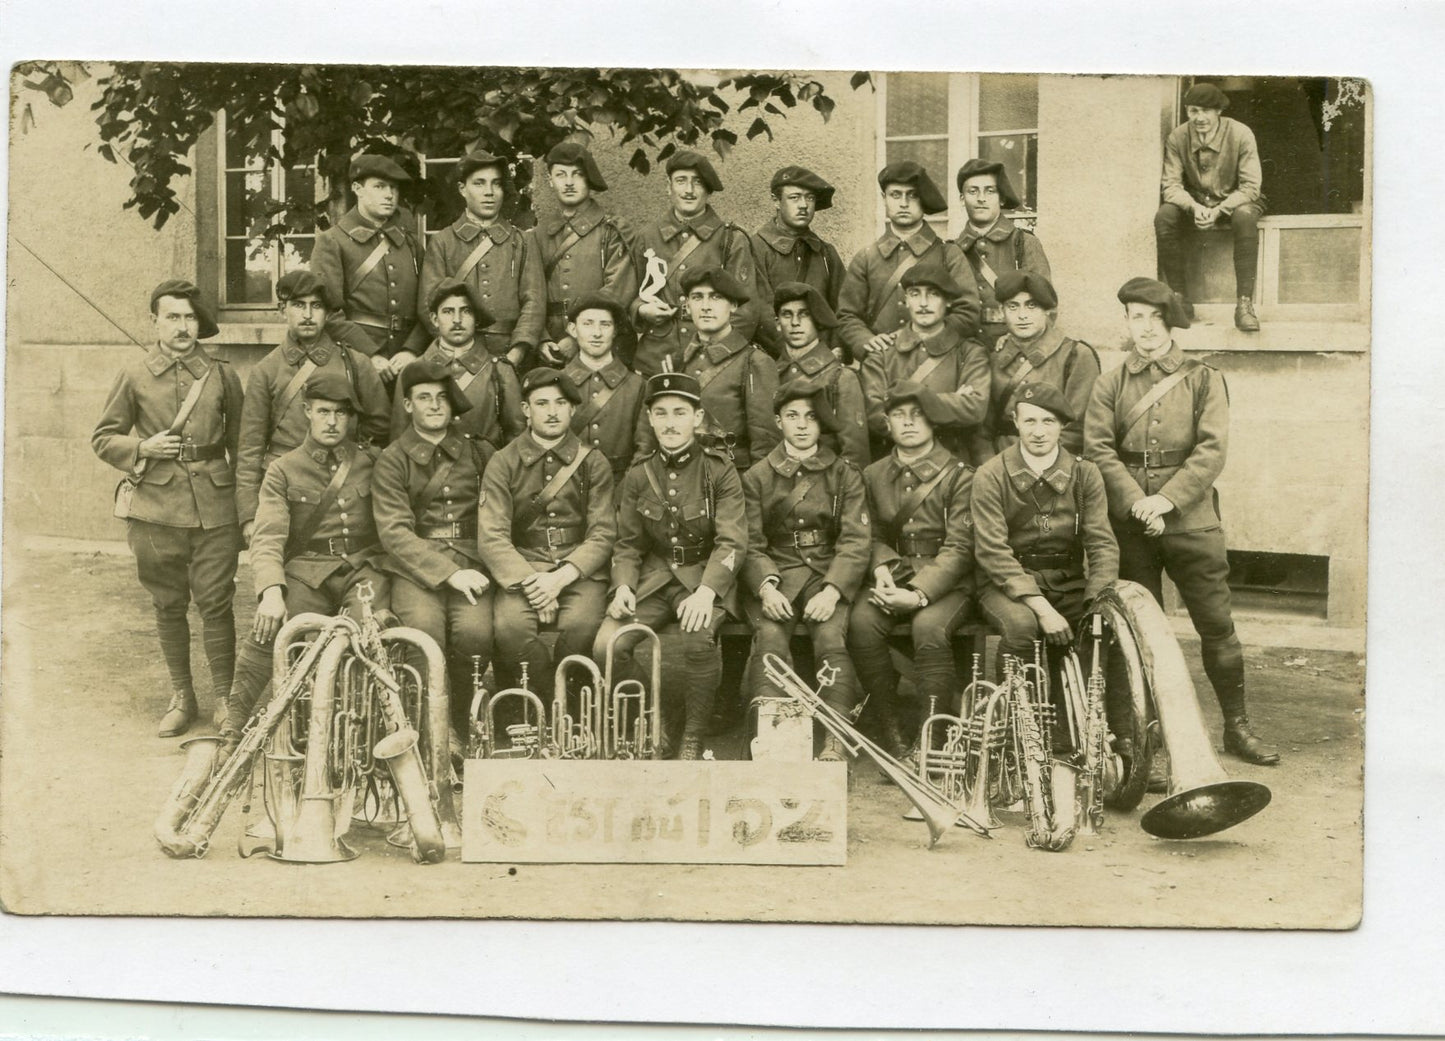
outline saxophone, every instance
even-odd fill
[[[1076,807],[1075,793],[1078,771],[1073,765],[1050,757],[1034,705],[1033,686],[1026,677],[1026,668],[1016,658],[1008,657],[1005,662],[1005,684],[1009,690],[1015,730],[1020,746],[1019,757],[1023,768],[1030,826],[1025,838],[1030,847],[1056,852],[1066,849],[1074,839]],[[1033,666],[1036,675],[1043,677],[1043,666]]]

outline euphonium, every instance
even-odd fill
[[[661,753],[661,714],[662,648],[660,639],[656,632],[642,623],[630,623],[617,628],[606,645],[604,660],[604,684],[608,692],[607,710],[609,718],[605,727],[603,757],[611,759],[658,758]],[[643,634],[651,644],[650,689],[635,679],[617,680],[614,675],[614,654],[619,638],[635,632]]]
[[[608,708],[610,694],[601,671],[589,656],[572,654],[558,662],[554,676],[554,693],[552,715],[552,740],[559,756],[565,759],[595,759],[601,756],[609,718]],[[584,673],[587,681],[578,686],[578,711],[575,719],[568,709],[567,677],[569,673],[579,670]]]

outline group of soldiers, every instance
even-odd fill
[[[150,297],[157,345],[120,372],[92,438],[97,455],[126,473],[117,497],[142,584],[150,594],[173,691],[159,734],[183,734],[198,716],[186,608],[196,599],[222,737],[237,741],[269,681],[272,639],[290,614],[358,610],[362,592],[445,649],[455,725],[465,734],[474,662],[492,666],[496,683],[552,695],[553,663],[570,653],[598,655],[621,625],[641,621],[678,647],[676,673],[664,674],[664,754],[701,757],[722,671],[719,631],[729,618],[747,621],[754,639],[742,686],[751,698],[774,695],[759,663],[766,651],[787,658],[794,635],[807,633],[817,663],[837,676],[824,697],[853,720],[868,703],[868,725],[891,753],[906,755],[892,647],[907,642],[916,696],[952,708],[961,696],[951,637],[979,612],[1000,633],[1002,653],[1028,656],[1036,639],[1066,644],[1093,594],[1118,576],[1144,583],[1158,598],[1166,569],[1191,613],[1225,721],[1225,749],[1255,764],[1279,761],[1248,725],[1241,648],[1231,619],[1225,543],[1212,484],[1224,465],[1228,420],[1224,378],[1174,344],[1171,330],[1189,325],[1179,294],[1152,278],[1132,278],[1118,293],[1133,347],[1123,364],[1103,376],[1095,350],[1058,330],[1058,299],[1040,241],[1002,214],[1020,205],[1001,164],[971,159],[955,178],[969,224],[957,242],[942,240],[925,219],[948,205],[927,171],[914,162],[891,163],[877,175],[887,221],[883,234],[847,263],[810,226],[835,189],[811,170],[787,165],[772,178],[773,220],[751,235],[716,214],[709,200],[724,186],[707,157],[682,149],[666,161],[668,205],[659,220],[634,231],[595,199],[607,186],[588,150],[569,141],[544,157],[559,213],[524,233],[501,215],[511,187],[503,158],[473,153],[455,171],[464,214],[421,247],[399,204],[407,173],[387,156],[360,155],[349,171],[355,207],[317,238],[309,270],[290,271],[276,286],[285,339],[251,371],[247,385],[197,342],[218,332],[193,283],[167,280]],[[238,551],[248,545],[258,607],[237,653],[232,606]],[[843,750],[825,735],[818,757],[841,759]],[[642,667],[619,640],[622,669]]]

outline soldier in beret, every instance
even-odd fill
[[[1189,326],[1178,295],[1162,282],[1142,277],[1128,280],[1118,291],[1134,346],[1123,364],[1097,379],[1085,417],[1086,457],[1097,465],[1103,477],[1120,554],[1119,577],[1145,585],[1162,604],[1161,572],[1166,569],[1185,603],[1200,639],[1204,667],[1225,718],[1225,750],[1250,763],[1274,765],[1280,756],[1252,733],[1247,716],[1242,648],[1232,620],[1226,542],[1214,483],[1224,468],[1228,433],[1228,394],[1223,375],[1202,361],[1186,357],[1172,338],[1172,329]]]
[[[559,370],[541,367],[530,370],[521,384],[528,430],[496,454],[486,471],[478,517],[480,553],[498,586],[494,607],[495,647],[494,667],[503,688],[518,685],[520,664],[529,666],[530,688],[549,701],[553,692],[553,662],[570,654],[589,654],[606,606],[606,568],[617,536],[612,469],[606,457],[571,431],[572,416],[582,399],[572,381]],[[542,626],[555,626],[558,635],[552,653],[538,636]]]
[[[1118,548],[1109,522],[1107,496],[1098,468],[1061,445],[1062,431],[1075,419],[1070,402],[1057,387],[1040,381],[1019,384],[1007,410],[1019,435],[1017,441],[978,467],[973,479],[972,510],[980,608],[1001,634],[1000,653],[1031,661],[1033,642],[1041,636],[1050,645],[1068,646],[1089,600],[1118,576]]]
[[[234,491],[242,401],[241,383],[226,362],[208,356],[198,342],[219,332],[201,302],[199,287],[185,280],[166,280],[149,297],[156,348],[129,361],[116,376],[91,439],[97,457],[128,475],[117,493],[117,516],[123,517],[140,584],[151,595],[160,645],[173,691],[158,731],[161,738],[183,734],[195,719],[197,706],[190,664],[189,602],[194,597],[204,625],[204,641],[217,717],[224,717],[234,667],[235,631],[232,602],[240,541]]]
[[[951,646],[952,635],[973,611],[973,535],[970,503],[973,469],[936,441],[934,431],[954,415],[933,390],[912,381],[895,384],[883,406],[893,450],[863,471],[873,535],[869,565],[872,583],[851,609],[848,642],[862,688],[867,692],[885,750],[899,758],[906,752],[896,709],[898,678],[888,647],[895,623],[907,619],[911,636],[915,692],[925,708],[933,700],[941,711],[952,711],[960,686]]]
[[[736,468],[725,454],[700,444],[696,436],[703,420],[702,393],[696,378],[684,373],[659,373],[647,380],[647,407],[658,449],[632,465],[617,495],[617,539],[612,561],[610,603],[593,651],[599,661],[612,635],[621,625],[636,621],[651,627],[667,641],[680,642],[685,676],[663,674],[664,695],[682,692],[683,710],[663,698],[665,750],[684,759],[699,759],[720,681],[722,665],[718,634],[729,612],[737,614],[736,580],[747,554],[748,532],[743,493]],[[619,657],[631,659],[636,642],[623,640],[618,647]]]
[[[417,322],[417,294],[422,248],[408,216],[401,210],[400,186],[413,178],[395,161],[382,155],[364,154],[354,158],[349,171],[350,189],[356,204],[331,227],[317,234],[310,260],[311,267],[326,288],[327,300],[346,321],[337,324],[338,332],[371,357],[374,368],[389,381],[424,347],[427,330]]]
[[[444,365],[471,407],[452,416],[457,433],[489,442],[494,449],[502,447],[524,429],[518,375],[506,355],[494,355],[476,333],[494,320],[468,283],[445,279],[433,289],[427,304],[429,323],[437,329],[437,338],[423,353],[420,360]],[[392,413],[392,432],[395,437],[410,426],[411,419],[404,406],[403,395],[398,392]]]
[[[710,161],[695,151],[681,149],[667,160],[669,209],[659,220],[644,227],[633,243],[634,265],[641,283],[637,299],[629,303],[629,313],[636,325],[639,339],[631,367],[645,377],[664,370],[664,359],[670,356],[674,369],[697,329],[683,304],[682,279],[690,272],[715,266],[728,272],[745,297],[751,297],[754,283],[754,261],[749,237],[739,226],[718,216],[710,204],[710,196],[724,188]],[[754,335],[759,314],[750,302],[741,307],[733,323],[746,343]]]
[[[640,376],[626,367],[614,351],[620,333],[631,327],[622,301],[603,292],[586,293],[573,302],[568,317],[568,335],[577,346],[576,355],[563,370],[581,395],[581,403],[573,415],[572,428],[582,442],[603,453],[612,468],[615,482],[619,482],[635,458],[650,452],[651,436],[644,404],[645,384]]]
[[[781,168],[773,175],[770,186],[775,212],[773,219],[754,233],[752,240],[760,298],[765,300],[772,289],[785,283],[803,283],[815,288],[830,307],[836,306],[845,268],[837,249],[814,232],[810,227],[817,213],[832,206],[835,188],[818,175],[801,166],[789,165]],[[757,341],[774,355],[780,357],[786,340],[772,314],[762,316],[756,334]]]
[[[993,289],[1009,331],[990,345],[991,388],[988,415],[972,440],[973,458],[978,465],[1015,441],[1010,428],[1008,403],[1024,381],[1053,385],[1063,393],[1072,418],[1064,423],[1061,444],[1077,456],[1083,448],[1083,415],[1100,368],[1097,352],[1087,343],[1065,337],[1056,325],[1058,299],[1052,283],[1042,274],[1021,270],[1000,275]]]
[[[479,656],[484,671],[492,656],[492,594],[478,547],[477,511],[482,475],[495,448],[486,440],[464,434],[453,420],[473,408],[445,362],[424,357],[406,366],[398,381],[398,394],[409,425],[379,454],[372,476],[372,506],[378,537],[387,555],[383,565],[392,576],[392,608],[404,622],[431,637],[447,656],[451,719],[459,734],[468,734],[472,659]]]
[[[857,254],[849,264],[838,299],[839,335],[846,353],[844,360],[859,360],[890,345],[909,318],[903,303],[902,276],[915,265],[931,262],[941,265],[961,288],[960,296],[949,304],[948,323],[962,339],[977,335],[979,316],[979,300],[967,262],[956,243],[943,241],[928,223],[924,216],[946,212],[946,201],[925,170],[914,161],[904,161],[887,165],[878,175],[887,223],[883,236]]]
[[[1187,298],[1186,274],[1189,251],[1195,247],[1196,232],[1223,225],[1228,227],[1232,236],[1237,299],[1234,320],[1240,331],[1259,331],[1259,322],[1253,307],[1258,252],[1257,227],[1266,205],[1261,191],[1262,169],[1254,134],[1249,127],[1222,114],[1230,103],[1225,93],[1212,83],[1197,83],[1183,97],[1187,121],[1174,129],[1166,140],[1161,186],[1162,202],[1155,216],[1155,233],[1160,271],[1171,289],[1179,295],[1187,318],[1193,319],[1193,305]]]
[[[577,142],[565,141],[553,147],[544,158],[549,182],[560,208],[557,216],[540,221],[530,234],[534,237],[546,279],[547,315],[539,356],[544,364],[561,365],[577,354],[577,344],[568,331],[569,313],[576,301],[600,291],[619,301],[631,302],[637,297],[638,281],[629,244],[632,231],[620,218],[607,213],[593,196],[609,188],[588,148]],[[630,349],[630,324],[627,334]]]
[[[993,289],[997,280],[1009,272],[1032,272],[1048,280],[1051,272],[1043,247],[1035,235],[1004,216],[1003,210],[1018,210],[1022,204],[1009,179],[1003,163],[974,157],[957,172],[957,186],[967,217],[967,223],[957,242],[969,262],[981,303],[981,342],[991,346],[1006,330],[1001,305]]]
[[[278,308],[287,328],[281,343],[256,364],[248,377],[245,404],[241,416],[236,498],[243,539],[249,545],[264,472],[274,460],[302,443],[310,430],[301,392],[312,374],[333,373],[347,381],[356,404],[353,437],[383,446],[390,438],[390,403],[380,375],[365,361],[369,342],[352,327],[326,322],[326,315],[338,306],[321,278],[305,268],[286,273],[277,283]]]
[[[941,264],[929,262],[912,267],[901,278],[903,302],[909,321],[883,350],[866,355],[859,372],[867,407],[869,428],[875,440],[875,456],[887,452],[887,403],[895,386],[902,381],[914,381],[932,390],[948,416],[932,433],[947,450],[965,459],[972,431],[985,418],[988,400],[989,366],[985,349],[974,340],[966,338],[946,319],[951,307],[966,291]]]
[[[835,681],[822,692],[829,704],[851,719],[859,702],[856,674],[846,648],[848,612],[862,582],[871,554],[871,532],[860,470],[819,441],[823,431],[837,433],[838,422],[822,385],[797,379],[781,387],[774,397],[774,412],[784,440],[742,477],[749,527],[749,547],[741,575],[744,609],[753,634],[749,689],[752,698],[784,696],[763,675],[762,655],[769,652],[791,663],[790,638],[800,624],[807,627],[817,665],[834,673]],[[843,750],[833,735],[827,732],[818,759],[843,760]]]
[[[422,270],[419,300],[429,301],[438,284],[446,280],[467,283],[475,300],[493,319],[482,330],[480,338],[493,356],[505,356],[515,368],[525,367],[545,333],[546,303],[546,276],[536,241],[514,226],[501,212],[511,187],[506,160],[482,151],[463,156],[456,169],[457,190],[466,207],[454,223],[429,238]]]
[[[824,432],[821,442],[862,470],[871,461],[864,396],[858,375],[853,369],[843,366],[836,355],[823,341],[823,336],[837,327],[836,316],[816,287],[802,282],[784,282],[773,290],[773,307],[784,342],[784,351],[778,361],[778,381],[780,385],[796,379],[808,379],[823,387],[831,410],[836,418],[836,430]]]
[[[345,611],[359,618],[364,589],[374,593],[374,610],[388,609],[390,578],[377,567],[383,555],[372,512],[372,472],[379,450],[350,436],[356,402],[350,382],[340,373],[320,370],[307,379],[303,392],[308,431],[302,444],[281,456],[267,468],[262,484],[249,556],[258,603],[250,634],[241,643],[222,737],[234,745],[242,733],[271,677],[274,637],[289,616],[307,612],[332,615]]]

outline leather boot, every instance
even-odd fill
[[[683,736],[678,760],[689,761],[701,760],[703,753],[703,738],[701,734],[691,733]]]
[[[1237,329],[1246,332],[1259,332],[1260,324],[1253,307],[1252,300],[1249,296],[1239,296],[1234,313],[1234,321]]]
[[[1252,732],[1247,717],[1242,715],[1226,718],[1224,730],[1224,747],[1226,752],[1246,762],[1256,765],[1277,765],[1281,759],[1277,750],[1268,746]]]
[[[218,757],[218,763],[224,763],[236,749],[240,741],[242,735],[229,720],[223,720],[219,728],[219,736],[221,740]]]
[[[900,759],[907,753],[908,745],[904,739],[897,716],[892,706],[880,706],[877,713],[879,740],[884,750],[895,759]]]
[[[229,715],[229,696],[221,696],[216,698],[216,703],[213,711],[212,724],[219,729],[224,725]]]
[[[1193,305],[1182,292],[1175,291],[1173,295],[1180,309],[1186,318],[1192,323],[1195,318],[1195,310]]]
[[[176,692],[172,696],[168,708],[161,721],[158,730],[158,736],[163,738],[179,736],[187,731],[197,715],[197,706],[194,694]]]
[[[1150,763],[1146,791],[1150,793],[1166,793],[1169,789],[1170,784],[1171,762],[1167,748],[1160,748],[1155,751]]]
[[[830,732],[824,736],[821,749],[816,758],[818,762],[833,762],[846,761],[846,756],[840,740]]]

